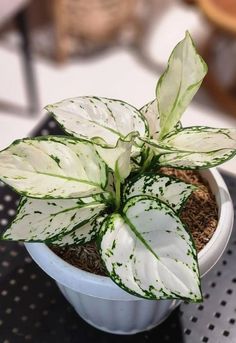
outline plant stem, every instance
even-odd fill
[[[153,157],[153,153],[152,151],[148,149],[147,152],[148,152],[148,156],[143,165],[141,169],[141,173],[143,172],[149,167]]]
[[[115,210],[118,211],[120,207],[120,203],[121,191],[121,182],[119,176],[116,176],[115,179],[115,188],[116,192],[115,201],[116,206]]]

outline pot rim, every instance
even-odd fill
[[[115,300],[144,300],[144,299],[134,296],[126,292],[116,285],[109,277],[97,275],[80,269],[70,264],[59,257],[44,243],[25,243],[25,246],[29,253],[38,265],[57,282],[75,291],[95,297],[99,298]],[[217,227],[212,237],[202,250],[198,253],[198,258],[201,276],[203,276],[214,266],[221,256],[229,240],[233,225],[233,221],[234,215],[232,201],[226,185],[222,177],[214,167],[213,169],[200,171],[201,175],[206,178],[214,195],[215,195],[218,207],[218,216],[219,218]]]

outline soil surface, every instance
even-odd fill
[[[196,248],[198,252],[202,249],[211,238],[217,226],[218,220],[218,211],[216,201],[207,183],[202,178],[198,172],[187,170],[178,170],[171,168],[161,168],[161,173],[168,175],[172,175],[188,183],[191,183],[198,186],[197,190],[192,193],[185,205],[181,213],[181,220],[185,223],[193,238]],[[97,247],[95,242],[91,242],[81,246],[76,246],[62,247],[50,246],[51,249],[60,257],[69,263],[81,269],[100,275],[106,275],[105,269],[99,255]]]

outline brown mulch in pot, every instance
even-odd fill
[[[202,249],[211,238],[217,226],[218,220],[218,211],[215,198],[206,182],[202,178],[197,171],[183,170],[179,170],[171,168],[161,168],[160,172],[167,175],[172,175],[188,183],[191,183],[198,186],[198,189],[192,193],[185,205],[180,216],[182,220],[186,225],[192,235],[196,248],[198,252]],[[98,252],[95,241],[81,246],[60,247],[50,246],[51,249],[60,257],[69,263],[79,268],[98,275],[107,275]]]

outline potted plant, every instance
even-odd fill
[[[208,182],[216,198],[219,210],[219,221],[214,235],[198,255],[192,237],[180,218],[181,209],[196,187],[192,185],[158,172],[160,167],[167,166],[183,169],[206,169],[218,165],[236,155],[236,129],[218,129],[200,126],[183,128],[179,120],[182,114],[197,91],[207,71],[206,65],[197,52],[188,31],[185,37],[173,50],[166,70],[157,83],[156,99],[139,110],[123,101],[96,97],[79,97],[65,100],[46,107],[69,136],[47,136],[17,140],[9,147],[0,153],[0,179],[22,195],[16,217],[1,239],[25,241],[27,249],[38,264],[55,279],[62,292],[82,317],[91,324],[103,330],[116,333],[133,333],[149,329],[163,320],[181,299],[197,302],[202,301],[200,277],[214,265],[222,253],[229,238],[232,227],[233,213],[230,197],[224,182],[216,170],[205,170],[200,173]],[[96,238],[101,257],[110,278],[89,273],[74,267],[57,256],[45,243],[59,246],[84,244]]]

